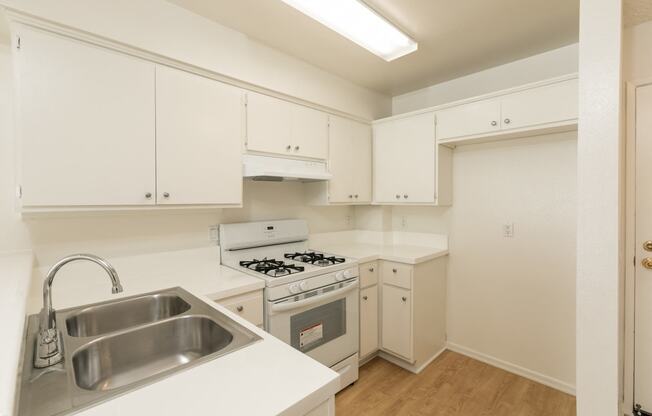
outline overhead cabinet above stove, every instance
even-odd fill
[[[269,96],[248,91],[246,98],[246,149],[251,152],[257,152],[295,158],[305,158],[326,160],[328,156],[328,114],[318,110]]]

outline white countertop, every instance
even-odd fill
[[[55,308],[64,308],[173,287],[180,286],[259,335],[264,339],[242,349],[194,367],[85,410],[79,414],[96,416],[131,415],[184,415],[188,414],[261,415],[303,415],[330,398],[339,388],[339,374],[260,329],[213,301],[219,299],[263,288],[265,281],[219,265],[219,247],[205,248],[108,259],[118,272],[124,289],[123,294],[111,295],[109,279],[101,268],[89,262],[70,263],[60,270],[53,285],[53,301]],[[47,274],[47,267],[36,270],[37,276]],[[36,302],[40,309],[40,297]]]

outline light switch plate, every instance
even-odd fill
[[[503,224],[502,228],[503,232],[503,237],[508,238],[513,238],[514,236],[514,223],[506,223],[508,224]]]
[[[219,229],[218,225],[214,225],[209,227],[209,242],[219,245]]]

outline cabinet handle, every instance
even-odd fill
[[[348,197],[352,199],[353,197],[353,195],[349,195]]]
[[[238,312],[242,312],[244,309],[244,307],[242,306],[237,306],[236,309]]]
[[[366,296],[363,296],[363,300],[366,300],[364,301],[368,300],[368,296],[364,295]]]
[[[354,197],[355,198],[357,199],[359,196],[358,194],[355,194]]]
[[[295,146],[294,150],[297,151],[299,151],[300,147],[299,146]]]
[[[397,269],[395,268],[393,268],[392,271],[393,273],[397,273]]]
[[[171,195],[167,192],[164,192],[163,195],[164,198],[169,198],[170,196]]]
[[[407,196],[409,195],[405,194],[403,195],[404,199],[407,199],[409,197]]]
[[[495,121],[491,121],[491,126],[497,126],[497,121],[493,120]]]
[[[396,194],[396,199],[400,199],[400,195],[398,194]]]
[[[369,270],[369,272],[374,272],[374,268],[372,267],[370,267]]]
[[[287,151],[289,151],[293,148],[292,147],[291,145],[287,145],[286,148]]]
[[[407,297],[403,296],[402,299],[403,302],[406,302],[407,301]]]
[[[147,192],[145,195],[146,200],[147,199],[151,199],[152,195],[152,193],[151,192]]]
[[[508,118],[507,117],[504,121],[505,124],[510,124],[511,120]]]

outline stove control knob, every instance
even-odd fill
[[[304,291],[308,290],[308,286],[306,281],[301,281],[299,284],[300,289],[303,291]]]
[[[353,272],[351,270],[347,269],[348,270],[344,270],[343,275],[345,278],[349,278],[353,277]]]
[[[300,286],[299,283],[294,283],[289,286],[289,290],[292,294],[296,294],[301,292],[302,291]]]
[[[335,275],[335,280],[337,281],[341,281],[345,279],[344,272],[340,271],[338,271]]]

